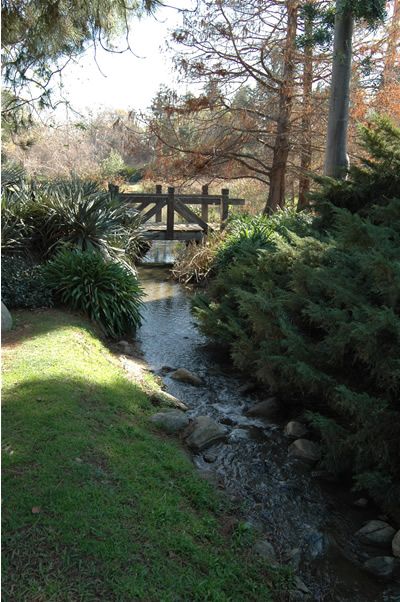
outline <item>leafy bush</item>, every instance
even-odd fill
[[[236,366],[251,372],[290,403],[301,400],[325,445],[324,465],[339,473],[352,472],[356,487],[365,488],[380,502],[390,505],[397,502],[400,496],[400,409],[399,404],[400,382],[400,199],[393,198],[392,179],[386,174],[387,189],[380,188],[378,205],[367,194],[367,180],[363,181],[364,199],[358,211],[351,210],[324,203],[323,210],[329,217],[330,229],[324,234],[319,228],[306,225],[304,230],[276,229],[270,239],[269,247],[247,256],[235,255],[235,261],[226,262],[211,281],[207,294],[198,295],[194,302],[194,310],[205,333],[228,346]],[[382,163],[372,158],[368,159],[371,182],[377,181]],[[385,171],[398,169],[396,159],[387,159]],[[344,189],[356,185],[356,179],[335,185]],[[370,133],[363,139],[376,141],[376,137]],[[372,156],[376,145],[368,145]],[[371,183],[371,195],[377,192]]]
[[[289,229],[304,235],[309,232],[312,220],[307,214],[290,211],[281,211],[273,216],[253,216],[246,213],[238,213],[231,216],[224,231],[211,234],[203,245],[192,244],[182,249],[175,262],[172,272],[175,279],[185,284],[192,283],[196,284],[205,283],[206,280],[233,263],[246,261],[250,263],[258,256],[260,250],[270,248],[273,241],[273,236],[276,231],[285,234]]]
[[[143,292],[135,275],[121,264],[105,260],[99,253],[92,251],[78,251],[62,250],[50,261],[46,265],[44,269],[45,280],[59,300],[71,309],[85,312],[93,321],[97,322],[106,334],[112,337],[118,337],[139,326],[141,319],[140,309],[142,304]]]
[[[98,250],[107,258],[111,257],[121,260],[133,261],[142,254],[143,241],[138,229],[141,221],[135,212],[130,211],[108,192],[101,189],[95,182],[76,179],[47,182],[29,182],[22,178],[17,184],[3,183],[2,194],[3,222],[2,227],[2,251],[8,253],[20,253],[31,254],[40,260],[50,257],[64,244],[82,250]]]
[[[112,178],[120,174],[121,170],[123,170],[125,166],[124,160],[123,159],[119,152],[114,149],[111,149],[108,156],[102,161],[101,166],[101,173],[102,177],[107,178]]]
[[[12,257],[2,256],[1,265],[1,298],[8,308],[31,308],[50,307],[52,304],[52,291],[46,283],[43,274],[41,266],[33,264],[28,260],[21,257]]]
[[[227,226],[227,235],[223,240],[216,253],[215,262],[215,266],[218,270],[223,269],[230,265],[232,262],[241,261],[254,255],[262,248],[268,248],[273,230],[267,217],[261,216],[252,216],[245,214],[237,214],[230,219]]]
[[[133,184],[137,183],[143,179],[144,175],[144,168],[139,168],[128,166],[124,166],[118,173],[118,175],[124,178],[129,182]]]

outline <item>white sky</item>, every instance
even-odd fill
[[[186,91],[186,85],[179,85],[177,74],[173,72],[171,55],[166,52],[165,45],[169,31],[182,23],[182,14],[173,8],[165,7],[157,10],[155,17],[146,17],[132,20],[131,25],[130,45],[138,58],[128,51],[122,54],[113,54],[98,48],[95,62],[93,49],[88,49],[76,64],[68,64],[63,73],[63,97],[68,99],[75,110],[84,113],[89,111],[97,112],[100,108],[145,110],[150,104],[160,85],[165,84],[171,87],[179,87],[181,91]],[[171,6],[188,9],[191,5],[190,0],[171,0]],[[66,119],[66,109],[60,106],[57,111],[57,118],[61,120]],[[120,45],[121,48],[126,46],[122,38]]]

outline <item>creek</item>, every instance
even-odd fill
[[[290,556],[296,568],[296,572],[312,593],[310,600],[348,602],[400,602],[400,590],[399,585],[379,582],[360,567],[367,558],[391,553],[361,545],[354,534],[366,521],[378,518],[379,510],[369,505],[365,508],[354,507],[355,496],[346,485],[321,480],[321,474],[288,457],[287,450],[291,441],[284,435],[283,428],[290,416],[283,422],[247,417],[245,411],[263,397],[262,392],[240,393],[245,378],[237,373],[226,354],[212,347],[197,328],[190,310],[190,292],[171,280],[167,268],[140,267],[140,278],[146,294],[143,324],[137,332],[137,340],[146,362],[156,374],[161,374],[168,392],[185,402],[189,408],[188,413],[191,418],[201,415],[207,415],[229,427],[228,441],[211,447],[212,456],[202,453],[193,455],[193,462],[204,474],[208,473],[227,494],[241,503],[247,520],[273,544],[278,560],[287,563]],[[204,386],[195,387],[173,380],[161,370],[165,366],[186,368],[203,378]],[[155,254],[165,261],[172,260],[166,249]]]

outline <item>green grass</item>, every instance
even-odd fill
[[[271,589],[279,590],[285,580],[283,573],[272,569],[251,554],[249,541],[238,528],[227,535],[224,523],[230,511],[227,500],[196,474],[190,462],[177,442],[162,436],[149,426],[148,415],[153,411],[146,395],[126,378],[117,361],[85,322],[73,315],[51,310],[39,312],[16,312],[16,329],[9,334],[3,347],[3,602],[98,601],[215,601],[272,600]]]

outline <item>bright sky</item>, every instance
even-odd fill
[[[77,64],[68,64],[63,73],[63,96],[68,99],[75,110],[86,114],[89,110],[95,112],[101,108],[145,110],[150,104],[160,85],[165,84],[171,87],[178,87],[185,92],[187,87],[177,81],[177,74],[173,72],[171,55],[166,52],[165,44],[169,31],[182,23],[182,13],[175,9],[166,7],[157,10],[155,17],[145,17],[139,21],[138,19],[132,20],[130,40],[131,47],[137,57],[128,51],[122,54],[113,54],[98,48],[95,62],[93,49],[89,49],[79,60]],[[178,8],[189,8],[191,4],[190,0],[172,0],[171,5]],[[57,118],[63,120],[66,116],[66,109],[60,107],[57,112]],[[121,40],[120,47],[124,47],[125,40]]]

